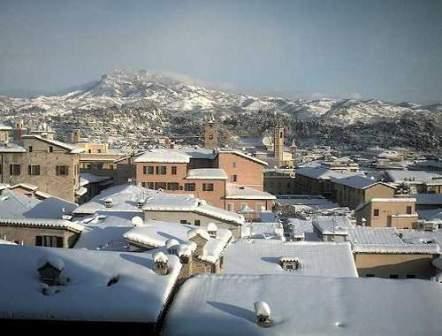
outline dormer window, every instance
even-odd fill
[[[280,265],[283,270],[288,271],[294,271],[298,270],[301,266],[300,260],[298,258],[288,257],[283,257],[281,258],[280,259]]]

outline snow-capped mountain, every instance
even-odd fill
[[[81,89],[57,96],[42,96],[31,98],[0,97],[0,114],[4,121],[20,118],[38,123],[41,119],[63,132],[75,127],[83,127],[93,138],[103,134],[103,130],[110,136],[118,137],[121,132],[127,135],[130,129],[152,130],[148,134],[157,134],[163,132],[171,132],[186,133],[178,127],[197,125],[206,114],[213,114],[222,121],[235,119],[251,121],[253,126],[253,118],[262,119],[264,114],[272,116],[275,111],[292,123],[328,125],[334,127],[347,128],[353,125],[365,126],[376,125],[380,123],[393,123],[405,118],[415,122],[427,121],[435,124],[437,137],[440,130],[442,109],[442,104],[424,106],[408,103],[393,104],[377,100],[341,100],[325,98],[312,100],[300,99],[290,99],[279,97],[258,97],[249,95],[229,93],[204,87],[190,80],[168,75],[151,73],[144,71],[132,72],[115,71],[102,76],[98,81]],[[185,124],[176,124],[176,119],[186,120]],[[248,129],[239,129],[244,134]],[[133,137],[145,136],[141,133]],[[264,124],[258,120],[256,124]]]

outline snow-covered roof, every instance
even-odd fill
[[[8,241],[9,240],[0,239],[0,245],[18,245],[14,242]]]
[[[282,196],[278,194],[277,199],[277,203],[283,206],[288,205],[294,206],[296,208],[303,206],[307,208],[316,209],[331,209],[339,207],[337,204],[321,196],[313,195],[312,196],[306,195],[297,195],[297,197],[290,197],[291,195]]]
[[[238,150],[226,149],[218,149],[218,153],[233,154],[250,160],[260,164],[264,166],[268,166],[268,163],[264,161],[250,155],[244,153]]]
[[[64,214],[70,214],[78,205],[53,196],[43,200],[39,200],[34,198],[23,195],[23,194],[6,189],[1,192],[0,199],[0,218],[7,218],[11,219],[18,218],[38,218],[61,219]]]
[[[288,218],[288,222],[289,226],[291,229],[291,234],[292,234],[294,238],[299,238],[304,239],[307,241],[318,241],[319,239],[313,228],[313,224],[311,219],[303,220],[305,219],[293,218]]]
[[[357,271],[355,266],[350,243],[314,242],[284,242],[276,240],[254,239],[241,239],[231,244],[224,252],[224,274],[282,274],[289,273],[280,266],[279,261],[280,257],[290,257],[300,259],[301,266],[297,271],[288,272],[293,275],[312,276],[349,277],[357,277]]]
[[[190,335],[196,336],[205,335],[301,335],[357,335],[361,336],[382,335],[399,335],[403,336],[422,335],[442,335],[442,325],[439,320],[442,313],[442,293],[439,283],[420,280],[404,280],[351,278],[295,277],[288,275],[224,275],[202,274],[185,281],[168,311],[163,334],[167,336]],[[270,306],[273,323],[268,329],[257,325],[254,305],[256,301],[264,301]]]
[[[348,235],[349,230],[352,226],[350,221],[348,217],[344,216],[315,216],[312,221],[313,226],[323,235]]]
[[[429,209],[417,210],[417,211],[419,218],[421,218],[428,221],[438,221],[442,222],[442,205],[441,208],[433,209]]]
[[[177,150],[171,149],[152,149],[147,151],[140,156],[138,156],[133,162],[140,163],[156,162],[163,163],[190,163],[190,156],[183,152]]]
[[[417,206],[418,205],[441,205],[442,208],[442,194],[434,193],[419,193],[412,196],[415,197]]]
[[[216,152],[213,150],[201,147],[196,146],[194,147],[182,147],[178,150],[188,155],[193,159],[208,159],[213,160],[216,156]]]
[[[414,254],[439,254],[440,252],[439,246],[435,243],[429,243],[418,241],[407,241],[401,238],[397,229],[393,227],[383,228],[356,227],[349,230],[349,239],[352,243],[353,251],[359,253],[371,253]]]
[[[164,193],[160,192],[147,199],[143,207],[143,210],[148,211],[188,211],[218,219],[240,225],[244,224],[244,217],[236,213],[225,210],[224,209],[208,205],[206,201],[197,199],[190,195],[181,195]]]
[[[25,153],[26,151],[27,150],[23,147],[13,143],[9,143],[5,144],[0,144],[0,153]]]
[[[171,293],[180,272],[181,265],[177,257],[169,255],[169,274],[159,275],[153,271],[152,255],[147,253],[98,252],[80,249],[62,249],[20,246],[0,245],[0,268],[8,271],[1,274],[0,285],[2,292],[0,299],[0,319],[14,317],[22,319],[38,320],[135,322],[156,323]],[[64,266],[62,274],[70,280],[65,286],[57,286],[59,292],[49,296],[42,294],[42,285],[37,274],[37,263],[42,258],[55,258],[63,260]],[[109,285],[112,279],[116,279],[116,283]]]
[[[76,222],[84,226],[84,230],[73,248],[80,248],[92,250],[111,251],[130,251],[131,249],[129,245],[124,238],[124,234],[133,228],[132,218],[136,216],[130,212],[111,212],[101,211],[94,215]]]
[[[313,179],[330,180],[331,178],[335,178],[337,179],[355,175],[359,175],[362,173],[353,173],[337,171],[332,170],[322,167],[302,167],[297,169],[296,168],[295,174],[298,175],[305,176]]]
[[[76,209],[74,210],[74,214],[80,215],[85,214],[93,214],[97,211],[103,210],[110,211],[118,211],[116,212],[127,211],[137,213],[141,213],[142,211],[137,204],[138,201],[147,197],[152,194],[159,193],[155,191],[129,184],[115,185],[105,189],[101,193],[94,197],[89,201],[81,205]],[[112,198],[112,208],[105,208],[105,199]]]
[[[11,126],[8,126],[2,123],[0,123],[0,131],[9,131],[13,129]]]
[[[226,180],[227,176],[224,170],[223,169],[213,168],[205,168],[201,169],[193,169],[189,170],[186,179],[221,179]]]
[[[37,139],[44,142],[51,144],[55,146],[60,147],[67,150],[72,154],[76,154],[84,152],[84,148],[79,147],[56,140],[52,140],[36,135],[23,135],[22,138],[25,139]]]
[[[5,218],[0,218],[0,226],[9,226],[26,227],[49,228],[62,229],[78,233],[82,231],[83,227],[81,224],[72,222],[66,220],[58,219],[48,219],[20,218],[11,219]]]
[[[207,242],[202,255],[197,257],[203,260],[213,263],[217,261],[220,255],[231,238],[232,234],[230,230],[219,228],[217,231],[217,238],[211,238],[206,230],[203,228],[185,224],[181,224],[170,222],[155,221],[151,220],[143,226],[136,227],[124,234],[124,238],[128,241],[138,246],[149,248],[156,248],[165,247],[167,242],[172,239],[176,240],[180,244],[190,246],[192,250],[196,247],[191,243],[189,234],[195,230],[200,230],[205,237],[207,237]]]
[[[275,239],[282,240],[284,236],[284,232],[282,224],[278,222],[253,222],[248,225],[250,234],[248,235],[252,238],[257,239]]]
[[[109,176],[99,176],[88,173],[80,173],[80,186],[85,186],[89,184],[98,183],[110,180],[113,178]]]
[[[386,173],[391,180],[396,183],[422,183],[431,182],[435,179],[442,179],[442,175],[436,173],[432,173],[424,171],[420,171],[398,170],[387,170]]]
[[[275,196],[267,192],[258,190],[253,188],[232,183],[226,183],[226,194],[225,199],[245,199],[268,200],[275,200],[276,198]]]
[[[351,176],[349,177],[333,179],[332,179],[335,184],[337,184],[347,186],[351,188],[358,189],[365,189],[374,185],[378,184],[382,184],[387,186],[391,188],[395,188],[386,184],[366,177],[360,176]]]

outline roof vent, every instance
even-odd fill
[[[299,259],[295,257],[281,257],[279,261],[280,261],[280,266],[286,271],[293,271],[297,270],[301,267],[301,263]]]
[[[63,260],[57,257],[51,256],[45,256],[40,259],[37,264],[37,269],[41,281],[48,286],[56,286],[62,284],[61,273],[64,268],[64,264]]]
[[[158,252],[153,255],[154,265],[154,270],[157,274],[162,275],[167,275],[168,273],[168,258],[162,251]]]
[[[166,247],[169,254],[177,255],[178,253],[177,248],[178,250],[179,242],[175,239],[170,239],[166,241]]]
[[[106,198],[104,201],[105,206],[106,208],[110,208],[114,205],[113,204],[112,198]]]
[[[258,326],[267,328],[271,326],[273,322],[271,318],[271,311],[269,306],[266,302],[262,301],[259,301],[254,303],[254,307],[257,319],[257,322]]]
[[[137,200],[137,206],[138,208],[142,208],[145,202],[145,201],[144,199],[141,199]]]

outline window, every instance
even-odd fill
[[[279,138],[283,138],[283,133],[282,130],[279,134]]]
[[[195,191],[195,183],[185,183],[184,188],[185,191]]]
[[[176,166],[172,166],[171,169],[172,176],[173,175],[177,175],[177,167]]]
[[[237,182],[237,175],[233,175],[231,176],[232,182]]]
[[[88,153],[92,153],[92,150],[90,149],[88,149]]]
[[[38,165],[28,165],[28,175],[35,176],[40,175],[40,166]]]
[[[101,149],[96,150],[99,152],[97,153],[101,153],[102,152]]]
[[[233,205],[230,203],[228,203],[227,206],[227,210],[229,211],[233,211]]]
[[[160,166],[160,174],[162,175],[166,175],[167,173],[167,167],[165,166]]]
[[[201,223],[200,220],[195,220],[194,223],[195,226],[200,226]]]
[[[179,190],[179,184],[177,183],[167,183],[167,190],[169,190],[174,191]]]
[[[53,151],[53,146],[49,146],[49,152],[52,153]]]
[[[28,150],[29,152],[33,152],[33,147],[31,146],[29,146]]]
[[[70,167],[62,165],[64,166],[56,166],[56,175],[59,176],[65,176],[69,175],[69,168]]]
[[[143,174],[145,175],[150,174],[148,175],[153,175],[154,173],[154,167],[152,166],[143,166]]]
[[[407,273],[406,278],[411,279],[412,279],[416,278],[416,275],[412,274],[408,274]]]
[[[180,224],[187,224],[187,220],[180,220]]]
[[[63,247],[63,237],[53,236],[36,236],[35,246],[57,247]]]
[[[166,182],[155,182],[155,188],[153,189],[159,190],[157,189],[161,189],[165,190],[167,187],[167,186]]]
[[[214,184],[212,183],[203,183],[203,191],[214,191]]]
[[[412,206],[407,206],[406,209],[406,213],[408,214],[412,214]]]
[[[374,214],[372,214],[376,217],[379,216],[379,209],[374,209]]]
[[[390,274],[389,278],[390,277],[392,279],[398,279],[399,277],[399,275],[397,274]]]
[[[21,166],[18,164],[11,164],[10,167],[10,175],[15,176],[17,176],[21,174]]]
[[[234,160],[232,163],[233,168],[236,168],[236,163]]]
[[[375,277],[375,275],[373,274],[367,274],[364,276],[369,277]]]
[[[150,189],[154,189],[154,183],[152,182],[148,182],[147,185],[148,188]]]

